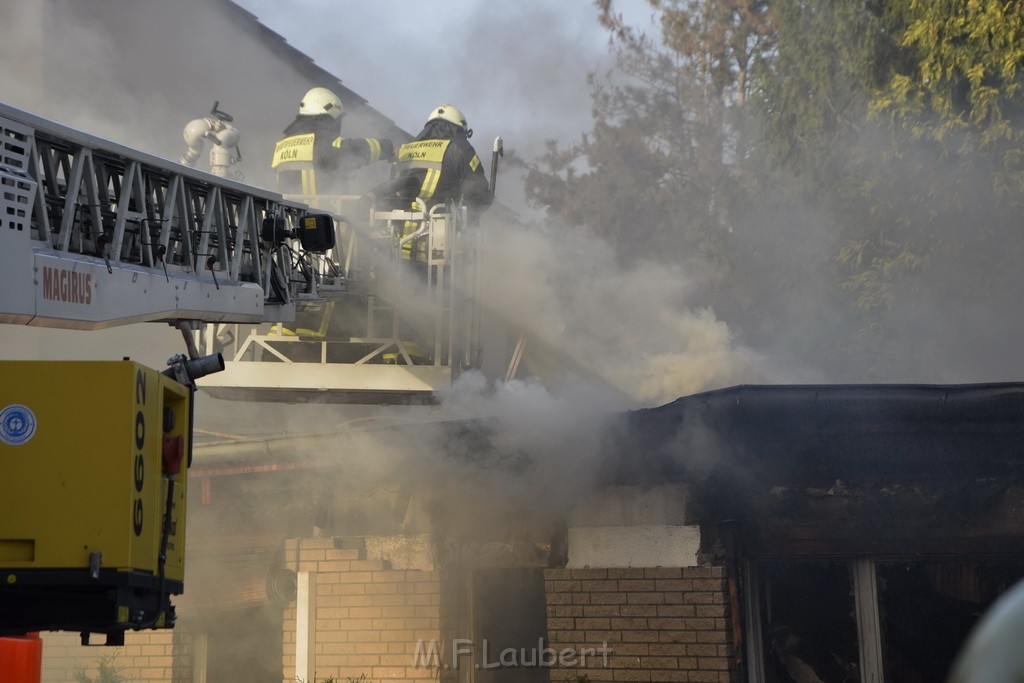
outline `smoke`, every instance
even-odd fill
[[[768,375],[764,360],[755,352],[736,343],[726,324],[701,302],[701,279],[686,272],[684,265],[641,261],[622,267],[610,246],[601,240],[573,231],[542,232],[514,226],[491,227],[486,236],[483,300],[487,308],[525,336],[529,366],[557,385],[564,376],[578,372],[571,386],[583,381],[600,390],[593,394],[610,403],[626,398],[623,408],[656,405],[686,394],[741,382],[759,381]]]
[[[535,3],[474,3],[464,20],[468,35],[486,37],[486,46],[473,42],[464,42],[464,49],[451,54],[447,68],[459,74],[459,96],[466,101],[465,107],[472,107],[476,131],[485,135],[491,133],[504,136],[521,156],[529,158],[542,153],[545,139],[569,141],[579,137],[590,117],[590,91],[585,75],[611,62],[601,31],[595,31],[596,18],[589,17],[593,22],[567,21],[566,6]],[[529,36],[529,49],[524,49],[524,36]]]
[[[526,355],[516,381],[501,382],[466,373],[452,389],[439,411],[415,419],[497,420],[499,434],[488,442],[513,461],[518,453],[531,463],[563,464],[566,472],[599,451],[593,436],[601,433],[600,423],[616,411],[661,403],[686,393],[766,377],[761,356],[736,343],[728,326],[701,302],[701,282],[681,267],[646,261],[621,269],[608,245],[572,232],[546,232],[498,223],[487,230],[482,304],[490,320],[511,339],[507,347],[484,352],[502,370],[513,341],[522,335]],[[174,160],[184,151],[180,131],[189,119],[206,114],[215,99],[236,118],[248,181],[270,185],[266,160],[271,144],[294,114],[296,100],[307,87],[285,61],[270,55],[258,31],[240,30],[214,3],[192,0],[177,3],[39,0],[10,7],[3,26],[6,70],[1,78],[5,100],[83,131]],[[487,49],[440,51],[440,70],[460,73],[461,82],[443,94],[432,87],[412,99],[405,88],[393,87],[404,106],[390,114],[414,126],[437,99],[457,101],[475,118],[478,139],[498,130],[527,155],[547,137],[571,138],[582,125],[589,102],[585,74],[608,56],[593,32],[566,20],[555,8],[468,6],[463,19],[469,35],[487,36]],[[204,397],[199,426],[214,430],[223,425],[256,432],[277,421],[290,433],[303,433],[338,420],[338,413],[319,408],[235,407]],[[180,351],[180,338],[174,330],[147,328],[146,333],[113,330],[92,344],[93,332],[74,336],[76,358],[151,352],[150,330],[166,339],[168,350]],[[430,446],[452,462],[465,461],[440,435]],[[508,60],[506,55],[522,46],[522,35],[530,35],[533,49],[520,53],[524,61]],[[350,53],[360,72],[392,68],[388,63],[360,61]],[[356,47],[329,41],[332,58]],[[434,454],[427,454],[436,471],[447,471]],[[341,418],[364,415],[366,411],[344,409]],[[310,13],[333,11],[326,6],[310,6]],[[538,482],[525,477],[523,491]]]
[[[289,55],[286,42],[226,2],[187,0],[172,3],[149,0],[126,5],[115,0],[30,0],[5,8],[0,32],[5,67],[0,74],[4,102],[99,137],[177,162],[186,149],[181,133],[189,121],[209,114],[214,103],[234,118],[233,124],[240,130],[241,181],[273,190],[277,185],[269,165],[274,142],[295,115],[302,95],[312,84],[313,70],[301,55]],[[346,121],[346,135],[372,134],[358,109]],[[210,142],[196,165],[207,171]]]
[[[734,246],[738,264],[756,297],[754,306],[722,313],[743,341],[788,367],[787,375],[800,381],[934,383],[1009,381],[1018,378],[1024,359],[1017,341],[1023,331],[1020,317],[1006,313],[1015,309],[1024,281],[1012,276],[1020,242],[1014,236],[1015,219],[993,201],[991,168],[947,158],[926,141],[902,141],[899,159],[893,159],[891,138],[870,121],[856,121],[857,134],[832,150],[835,158],[867,160],[832,170],[847,183],[871,189],[860,202],[764,202],[738,221]],[[781,197],[799,197],[798,180],[777,172],[770,180]],[[859,240],[863,247],[859,273],[837,259],[842,249]]]
[[[437,407],[389,408],[380,423],[381,411],[350,419],[346,429],[334,407],[306,406],[301,411],[245,408],[244,412],[269,428],[284,417],[291,437],[261,441],[273,461],[304,459],[321,468],[301,479],[307,495],[290,514],[276,513],[272,521],[310,525],[324,504],[334,510],[328,533],[432,533],[438,538],[507,538],[512,526],[530,527],[533,533],[557,525],[579,495],[609,480],[609,468],[617,468],[625,451],[607,446],[621,426],[621,411],[665,402],[677,396],[764,377],[763,358],[734,342],[726,325],[700,303],[701,281],[681,268],[646,262],[621,268],[608,244],[571,232],[550,233],[485,218],[481,300],[485,325],[524,342],[524,358],[516,378],[506,381],[478,371],[462,372]],[[394,512],[406,487],[415,490],[409,512]],[[322,503],[324,489],[333,491],[334,503]],[[252,448],[243,443],[235,449],[240,454]],[[203,462],[215,454],[204,449]]]
[[[195,464],[237,471],[211,478],[212,503],[203,505],[199,483],[190,489],[189,537],[212,539],[256,533],[272,538],[309,535],[316,526],[329,535],[431,535],[439,541],[548,541],[579,497],[609,482],[643,445],[623,430],[622,411],[664,404],[678,397],[734,384],[800,379],[857,381],[876,376],[841,350],[855,329],[829,294],[828,258],[838,246],[837,221],[824,207],[775,206],[735,219],[730,247],[757,295],[727,311],[710,305],[706,275],[668,253],[622,265],[608,244],[574,230],[551,227],[544,230],[493,219],[486,221],[481,301],[489,333],[484,372],[463,372],[436,407],[397,408],[232,404],[200,396],[196,422],[201,432],[226,431],[245,438],[198,446]],[[125,3],[119,0],[9,2],[0,25],[0,87],[5,101],[90,133],[176,161],[182,152],[181,128],[219,101],[241,131],[246,182],[273,188],[268,152],[310,84],[253,34],[240,30],[205,0]],[[320,1],[289,9],[292,30],[275,28],[408,130],[417,131],[427,110],[446,100],[467,113],[480,154],[497,134],[523,159],[539,153],[544,139],[573,140],[587,124],[591,99],[585,76],[609,58],[582,18],[566,21],[567,5],[463,3],[453,6],[394,4],[392,23],[375,23],[364,4]],[[895,284],[900,291],[898,335],[919,354],[885,365],[887,380],[958,381],[1004,379],[1007,365],[1020,366],[1020,316],[1013,316],[1019,291],[986,291],[949,257],[924,279],[912,274]],[[740,464],[727,462],[716,432],[695,418],[676,426],[658,456],[699,478],[722,468],[743,477]],[[107,357],[153,351],[136,326],[129,331],[60,334],[49,346],[29,336],[47,356],[72,343],[76,357]],[[274,649],[238,640],[238,633],[259,630],[236,624],[220,629],[242,653]],[[1003,244],[991,236],[969,255],[974,263],[994,262]],[[503,167],[500,198],[521,209],[520,185]],[[210,582],[237,580],[232,565],[206,564]],[[518,342],[525,354],[515,379],[501,379]],[[242,3],[268,18],[283,3],[250,1]],[[345,134],[374,134],[353,111]],[[299,42],[313,24],[325,29],[309,48]],[[177,332],[159,329],[176,351],[182,350]],[[2,332],[5,352],[26,343]],[[966,196],[979,178],[960,181]],[[891,195],[910,194],[894,182]]]
[[[765,358],[735,343],[727,325],[700,303],[701,281],[681,267],[645,262],[622,268],[608,244],[572,231],[546,232],[485,217],[481,299],[485,324],[522,343],[523,360],[516,378],[503,380],[500,373],[463,372],[444,395],[438,409],[445,419],[373,435],[390,443],[372,445],[373,462],[379,465],[384,454],[390,454],[381,480],[367,471],[345,473],[346,485],[365,490],[386,481],[432,492],[429,530],[440,538],[500,538],[518,523],[536,530],[556,527],[579,496],[613,480],[637,435],[623,436],[623,410],[661,404],[678,396],[742,382],[760,381],[768,375]],[[715,458],[713,448],[681,457]]]
[[[212,504],[197,503],[200,487],[191,490],[189,532],[195,538],[258,532],[270,535],[307,535],[318,525],[329,534],[433,534],[440,539],[514,539],[545,540],[580,494],[608,480],[608,469],[624,455],[606,446],[623,410],[655,405],[702,390],[773,377],[763,356],[736,341],[730,326],[707,305],[702,277],[679,264],[639,261],[623,268],[609,245],[573,230],[541,230],[493,220],[486,221],[481,304],[493,338],[508,342],[483,351],[493,373],[464,372],[437,407],[370,409],[226,404],[201,396],[197,427],[257,438],[197,447],[195,464],[239,467],[241,474],[211,478]],[[49,46],[47,51],[29,50],[37,67],[4,74],[2,86],[10,101],[80,130],[174,160],[184,151],[180,131],[190,119],[207,114],[214,100],[236,118],[248,182],[272,187],[268,165],[271,143],[293,116],[297,99],[309,85],[253,36],[232,26],[209,2],[40,1],[18,16],[30,43]],[[453,101],[468,113],[478,141],[499,134],[527,156],[547,137],[572,139],[590,103],[584,73],[597,67],[600,49],[564,49],[583,42],[582,29],[559,19],[559,9],[472,6],[466,41],[442,34],[437,69],[460,73],[461,82],[442,93],[434,82],[411,89],[403,78],[388,79],[403,109],[380,109],[415,130],[423,114],[440,101]],[[388,51],[383,34],[377,61],[355,52],[341,72],[374,73],[392,59],[403,75],[416,70]],[[133,332],[93,345],[87,332],[75,337],[78,354],[132,353]],[[514,380],[499,380],[516,341],[523,339],[524,359]],[[441,46],[472,44],[471,52]],[[501,188],[515,188],[515,181],[503,179]],[[178,345],[177,333],[163,330]],[[282,467],[260,472],[259,465]]]
[[[3,101],[9,104],[33,108],[41,95],[38,86],[41,69],[41,56],[38,51],[26,50],[23,41],[25,36],[41,36],[43,19],[42,4],[26,3],[12,3],[5,7],[3,20],[0,24],[0,62],[3,66],[0,76],[0,81],[3,85]],[[18,78],[11,79],[9,74],[19,74]]]

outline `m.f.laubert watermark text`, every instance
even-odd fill
[[[605,641],[598,647],[564,648],[559,650],[546,646],[543,639],[538,640],[537,647],[515,647],[495,648],[485,638],[478,643],[470,639],[452,639],[449,659],[442,656],[448,653],[436,640],[418,640],[413,660],[412,667],[420,667],[457,670],[462,666],[466,666],[465,659],[469,658],[473,668],[480,669],[557,667],[587,667],[607,667],[609,654],[613,652]]]

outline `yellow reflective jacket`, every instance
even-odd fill
[[[463,202],[472,209],[483,209],[490,205],[492,198],[481,160],[461,129],[446,121],[436,120],[428,123],[415,140],[400,146],[396,155],[395,179],[377,186],[372,192],[379,199],[382,209],[416,209],[415,199],[422,199],[429,208],[448,201]],[[402,249],[402,259],[426,262],[426,239],[418,239],[415,245],[415,257],[412,243],[406,243]],[[415,222],[406,222],[401,237],[411,235],[420,226]]]
[[[340,123],[328,115],[298,116],[284,132],[285,137],[276,142],[271,164],[277,175],[279,191],[283,194],[344,194],[348,192],[348,175],[356,168],[380,160],[392,159],[394,152],[394,146],[391,140],[370,138],[344,138],[339,135]]]

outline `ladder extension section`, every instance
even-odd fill
[[[278,246],[261,243],[261,227],[269,216],[284,221],[285,228],[293,230],[308,207],[270,193],[85,134],[0,103],[0,322],[90,330],[143,321],[189,321],[257,323],[267,318],[288,319],[294,315],[288,287],[289,275]]]
[[[198,385],[212,396],[229,399],[393,404],[431,402],[464,370],[479,367],[480,335],[477,303],[479,231],[462,206],[420,206],[414,211],[375,212],[364,220],[354,213],[361,204],[342,196],[286,197],[106,141],[0,103],[0,323],[89,330],[143,322],[167,322],[199,331],[195,349],[223,353],[228,369],[203,378]],[[351,226],[342,218],[347,212],[358,220]]]

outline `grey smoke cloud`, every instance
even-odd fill
[[[18,69],[2,74],[5,99],[92,134],[176,160],[183,151],[180,131],[189,118],[204,115],[214,98],[233,115],[241,131],[246,181],[271,186],[263,154],[295,112],[288,69],[266,55],[266,47],[244,31],[231,30],[217,3],[195,0],[174,3],[146,2],[35,0],[16,5],[0,41]],[[586,127],[590,115],[586,73],[610,59],[603,30],[596,23],[591,3],[553,7],[540,3],[509,6],[467,1],[438,8],[411,8],[403,2],[373,8],[312,1],[282,8],[275,3],[250,0],[240,3],[302,50],[307,43],[316,62],[346,78],[366,78],[373,92],[358,91],[377,104],[374,93],[394,98],[395,110],[377,106],[412,129],[440,95],[458,100],[476,122],[478,152],[485,154],[489,128],[506,136],[512,149],[532,150],[549,137],[570,138]],[[484,304],[506,323],[511,334],[526,333],[530,368],[550,390],[601,410],[654,404],[685,393],[764,376],[757,354],[736,344],[727,325],[702,305],[698,279],[680,268],[647,262],[622,270],[607,245],[566,232],[525,232],[517,226],[498,226],[489,233]],[[145,332],[110,331],[119,344],[92,344],[87,334],[74,344],[78,357],[92,353],[151,354],[153,336],[166,340],[166,351],[180,351],[178,333],[146,326]],[[408,78],[410,64],[419,63],[425,53],[434,58],[436,74],[421,83]],[[429,18],[451,22],[444,32],[423,36]],[[514,188],[515,182],[506,178],[500,187]]]
[[[683,393],[764,377],[761,358],[734,342],[728,326],[702,305],[699,279],[677,267],[645,262],[623,271],[606,245],[568,232],[529,232],[503,225],[489,234],[484,304],[508,324],[511,333],[525,332],[534,374],[542,377],[494,387],[493,412],[524,422],[558,412],[574,400],[593,414],[669,400]],[[234,31],[226,42],[227,27],[203,0],[172,3],[146,2],[37,0],[16,5],[1,42],[18,68],[2,75],[5,99],[82,130],[176,160],[184,149],[179,133],[189,118],[205,114],[214,98],[237,119],[248,182],[267,180],[261,142],[274,139],[294,114],[295,102],[287,69],[266,58],[266,47]],[[611,59],[590,2],[553,8],[543,3],[495,7],[476,2],[413,10],[405,2],[377,8],[311,1],[297,7],[250,0],[241,3],[297,47],[308,50],[320,65],[334,72],[401,125],[414,129],[439,96],[456,101],[473,117],[478,150],[484,154],[491,134],[503,134],[513,149],[537,150],[545,138],[571,138],[588,125],[590,104],[586,73]],[[111,331],[120,341],[101,345],[117,356],[134,353],[134,333]],[[425,37],[414,13],[453,22],[452,28]],[[409,77],[426,53],[436,59],[436,76],[420,82]],[[181,350],[178,333],[160,328],[170,350]],[[97,347],[81,334],[75,353],[86,356]],[[315,17],[317,32],[299,31],[296,22],[307,28]]]
[[[525,334],[528,356],[521,380],[488,383],[479,373],[463,374],[439,406],[414,409],[226,404],[200,395],[197,416],[200,429],[260,434],[254,441],[237,444],[231,457],[244,464],[290,459],[324,466],[302,471],[283,486],[286,475],[221,477],[213,482],[214,501],[241,501],[229,516],[192,506],[190,534],[216,535],[237,531],[310,534],[325,489],[337,489],[337,527],[371,533],[390,524],[418,533],[417,515],[429,517],[444,540],[477,534],[499,537],[516,523],[556,524],[578,494],[602,480],[607,431],[624,409],[659,404],[683,394],[768,377],[763,357],[735,341],[728,325],[702,303],[702,279],[682,266],[642,262],[622,269],[608,245],[574,232],[529,230],[517,225],[496,225],[487,232],[482,305],[513,334]],[[183,152],[180,130],[190,118],[205,114],[215,98],[240,126],[247,181],[270,186],[267,145],[290,119],[305,84],[294,84],[286,70],[265,62],[265,49],[240,37],[224,43],[225,25],[187,20],[205,1],[148,2],[40,0],[22,4],[18,21],[0,23],[0,46],[21,44],[10,33],[21,30],[30,43],[57,48],[45,55],[35,50],[0,78],[5,99],[61,122],[173,160]],[[243,5],[268,22],[270,11],[290,13],[302,27],[325,27],[307,52],[400,125],[414,132],[438,99],[457,102],[471,118],[478,152],[497,134],[525,156],[539,149],[545,138],[570,139],[587,127],[590,102],[585,73],[603,64],[607,54],[589,2],[558,6],[466,3],[416,7],[431,16],[460,11],[462,29],[446,27],[427,33],[407,16],[413,4],[393,5],[385,23],[368,21],[369,3],[310,2],[299,12],[292,3],[244,1]],[[71,344],[77,357],[109,358],[147,353],[146,362],[158,368],[169,353],[155,350],[154,335],[175,352],[182,350],[179,334],[159,325],[102,333],[56,333],[38,344],[42,355],[53,356]],[[405,485],[418,490],[401,521],[393,511]],[[272,26],[305,51],[301,32]],[[197,464],[217,462],[210,447],[196,450]],[[424,56],[437,58],[438,74],[454,80],[433,79]],[[503,181],[501,192],[519,192],[513,181]],[[382,423],[353,422],[387,414]],[[0,329],[5,349],[11,338]]]
[[[625,408],[656,405],[686,394],[736,383],[762,381],[771,375],[765,358],[735,341],[727,325],[701,303],[701,278],[688,272],[682,264],[666,264],[648,260],[625,267],[619,264],[612,248],[599,239],[573,231],[532,231],[510,226],[487,233],[482,298],[485,305],[527,336],[527,355],[531,338],[546,348],[558,349],[546,369],[568,365],[578,377],[569,386],[604,385],[604,391],[587,392],[593,402],[598,396]]]

